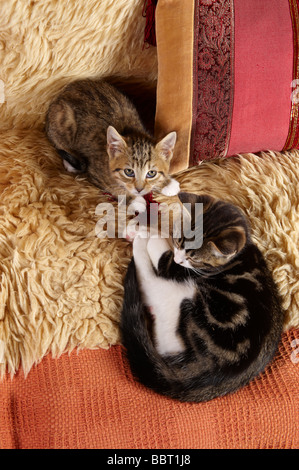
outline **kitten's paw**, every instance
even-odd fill
[[[68,162],[64,159],[63,160],[63,164],[65,168],[68,172],[76,174],[81,172],[75,168]]]
[[[135,259],[141,259],[148,258],[147,249],[146,249],[148,241],[148,239],[146,238],[142,238],[139,233],[133,240],[133,255]]]
[[[161,190],[161,193],[166,196],[174,196],[178,194],[180,190],[180,186],[179,182],[174,179],[171,179],[170,183]]]
[[[130,224],[130,222],[125,228],[122,234],[122,237],[126,239],[127,241],[132,242],[135,238],[137,234],[136,228],[134,223]]]
[[[130,204],[130,208],[133,211],[141,213],[142,212],[146,212],[146,200],[141,196],[136,196]]]
[[[138,228],[137,228],[135,223],[130,224],[129,222],[124,232],[123,237],[127,239],[126,240],[131,242],[135,240],[137,238],[147,238],[148,236],[147,227],[145,226],[138,226]]]

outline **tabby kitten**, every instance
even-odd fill
[[[193,218],[195,203],[203,203],[203,243],[199,249],[184,249],[187,241],[184,237],[171,240],[171,248],[166,238],[142,238],[138,233],[133,242],[133,257],[126,274],[124,300],[121,319],[122,340],[133,372],[142,383],[159,393],[181,401],[202,402],[233,392],[243,386],[265,369],[275,354],[282,333],[283,316],[275,286],[262,254],[251,240],[248,223],[241,211],[233,205],[204,195],[200,196],[179,192],[180,201],[191,203]],[[193,226],[199,221],[192,219]]]
[[[87,177],[89,181],[104,191],[110,193],[115,196],[124,194],[134,198],[146,195],[152,191],[159,191],[170,196],[177,194],[179,190],[179,183],[169,176],[169,168],[176,140],[176,133],[172,132],[158,142],[146,131],[135,107],[129,99],[115,87],[103,81],[87,79],[73,82],[67,86],[63,90],[50,106],[46,117],[46,131],[49,139],[63,160],[66,170],[76,173],[81,173]]]

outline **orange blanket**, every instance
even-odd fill
[[[166,449],[219,448],[299,448],[298,421],[299,377],[298,371],[299,353],[299,329],[293,329],[284,334],[277,356],[266,372],[246,387],[231,395],[200,404],[182,404],[160,396],[144,388],[133,379],[121,346],[115,346],[107,350],[84,350],[79,353],[66,354],[55,360],[49,355],[31,370],[26,380],[20,370],[12,380],[8,375],[0,389],[0,448],[71,448]]]

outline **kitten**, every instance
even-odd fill
[[[89,181],[102,190],[115,196],[125,194],[131,198],[139,198],[153,191],[159,191],[168,196],[176,195],[179,191],[179,183],[169,176],[169,168],[176,140],[176,132],[172,132],[158,142],[145,130],[135,106],[126,96],[115,87],[103,81],[86,79],[73,82],[67,86],[52,103],[49,108],[46,119],[46,130],[48,138],[62,158],[67,171],[75,173],[81,173],[87,177]]]
[[[191,213],[193,228],[198,221],[194,218],[195,203],[203,203],[203,243],[199,249],[185,249],[187,240],[183,237],[171,240],[171,244],[164,238],[142,238],[138,233],[133,242],[133,258],[127,270],[121,322],[122,339],[133,372],[142,383],[157,392],[182,401],[206,401],[232,392],[245,385],[263,370],[274,356],[282,333],[283,315],[274,283],[261,253],[251,240],[248,223],[240,209],[228,203],[206,196],[179,193],[180,201],[191,203]]]

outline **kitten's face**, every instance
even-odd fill
[[[209,240],[204,241],[202,247],[195,249],[185,249],[185,238],[180,239],[173,239],[174,261],[178,264],[186,268],[195,270],[199,272],[203,272],[212,271],[216,269],[218,270],[225,265],[237,254],[236,250],[228,254],[223,254],[214,243]]]
[[[169,164],[157,154],[158,155],[153,155],[155,148],[151,149],[151,159],[146,159],[144,163],[139,159],[134,158],[134,151],[129,148],[127,152],[110,161],[110,169],[116,181],[123,186],[126,191],[132,195],[136,196],[139,195],[143,196],[154,190],[162,188],[167,182],[167,178],[169,171]],[[148,149],[142,149],[144,155]]]
[[[107,133],[108,150],[110,171],[117,182],[124,187],[127,192],[135,196],[139,195],[143,196],[155,190],[162,189],[169,181],[169,167],[176,138],[176,133],[171,133],[156,145],[144,138],[138,138],[134,140],[130,138],[126,139],[120,136],[114,128],[109,127]]]
[[[178,264],[186,268],[191,269],[193,268],[191,257],[186,251],[184,247],[179,245],[179,240],[174,240],[174,261]]]
[[[239,209],[232,205],[222,201],[218,201],[208,196],[203,196],[189,195],[186,193],[179,193],[179,197],[182,203],[187,202],[191,203],[191,209],[196,202],[203,204],[202,217],[198,223],[202,223],[203,233],[203,243],[199,248],[191,249],[185,247],[186,241],[191,242],[182,235],[182,238],[172,238],[174,255],[174,261],[183,267],[195,270],[201,273],[208,272],[219,271],[226,265],[242,250],[246,243],[249,236],[247,228],[247,223],[245,218]],[[191,211],[191,226],[194,229],[196,221],[192,219],[195,211]]]

